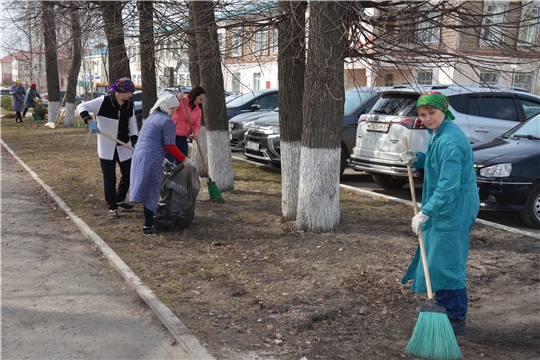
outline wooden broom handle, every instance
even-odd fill
[[[126,147],[131,150],[134,151],[134,148],[130,145],[122,141],[115,138],[108,134],[103,132],[104,131],[100,131],[100,134],[121,145]]]
[[[433,295],[429,273],[426,254],[424,244],[421,228],[418,231],[418,236],[419,244],[425,277],[428,296],[428,299],[431,300],[434,298]],[[413,178],[412,173],[411,166],[407,161],[407,168],[408,174],[409,184],[414,210],[415,216],[418,212],[418,208],[415,191]],[[403,139],[405,151],[409,150],[408,146],[408,142],[406,136]]]
[[[190,124],[191,131],[194,135],[195,133],[193,125],[187,106],[185,102],[184,95],[184,94],[179,87],[180,94],[182,98],[181,102],[182,102],[184,108]],[[194,139],[197,145],[199,152],[201,156],[201,159],[207,175],[209,179],[211,177],[210,176],[207,165],[205,161],[204,156],[201,150],[200,144],[199,144],[198,140]]]

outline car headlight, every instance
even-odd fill
[[[507,177],[510,175],[512,168],[512,164],[510,163],[502,163],[504,164],[499,164],[487,167],[480,169],[480,175],[483,177]]]
[[[251,125],[256,121],[251,121],[247,122],[242,125],[242,129],[245,130],[250,129],[248,128],[252,126]]]

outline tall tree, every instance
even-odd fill
[[[193,12],[197,46],[197,54],[200,68],[201,82],[207,93],[207,99],[204,103],[203,110],[206,126],[206,138],[207,144],[209,174],[213,179],[221,191],[234,190],[234,180],[232,170],[231,150],[229,142],[226,110],[224,98],[224,88],[216,24],[213,5],[212,1],[192,1],[190,7]]]
[[[100,1],[100,7],[104,24],[104,29],[107,39],[108,45],[109,83],[113,82],[117,79],[123,77],[131,77],[129,63],[129,59],[127,55],[124,39],[124,25],[122,13],[122,1]]]
[[[58,71],[56,44],[56,32],[55,9],[55,3],[48,1],[41,1],[42,11],[42,20],[44,32],[45,59],[48,96],[48,122],[55,122],[60,112],[60,89]]]
[[[281,15],[278,25],[278,64],[279,98],[279,109],[281,160],[282,184],[282,212],[285,219],[290,220],[296,219],[298,200],[299,171],[302,133],[302,110],[301,106],[304,94],[304,77],[306,64],[305,55],[305,13],[307,6],[307,1],[279,1],[278,6],[278,11]]]
[[[156,69],[155,64],[154,23],[153,25],[154,14],[153,1],[148,1],[138,0],[137,4],[139,11],[139,31],[141,71],[142,79],[142,85],[144,90],[142,93],[142,102],[143,106],[142,115],[143,120],[147,118],[150,110],[157,99]]]
[[[319,1],[310,3],[309,38],[305,79],[303,109],[303,127],[300,163],[299,197],[297,215],[297,229],[317,232],[333,230],[338,225],[340,216],[339,205],[339,183],[341,147],[340,140],[344,102],[344,57],[347,44],[343,25],[346,20],[346,2],[338,1]]]
[[[68,75],[66,92],[65,97],[65,111],[64,126],[73,126],[75,119],[75,101],[77,80],[81,65],[82,60],[81,29],[79,19],[79,10],[75,2],[71,2],[69,8],[71,30],[72,56]]]

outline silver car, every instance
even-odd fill
[[[440,85],[417,88],[405,86],[379,91],[381,97],[373,107],[369,113],[360,117],[356,135],[356,143],[349,161],[349,166],[355,170],[369,172],[377,184],[385,189],[400,188],[407,183],[407,165],[400,161],[401,155],[405,150],[403,138],[407,138],[410,149],[417,151],[426,151],[429,133],[417,114],[416,103],[419,96],[425,91],[438,91],[448,96],[450,103],[450,109],[456,118],[454,122],[462,129],[472,144],[490,140],[502,134],[522,122],[540,113],[540,97],[518,88],[472,85]],[[415,169],[414,177],[422,177],[421,169]]]

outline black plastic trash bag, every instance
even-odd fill
[[[154,218],[154,225],[158,228],[163,230],[176,231],[186,229],[194,218],[196,198],[200,189],[200,181],[195,167],[185,167],[182,163],[176,166],[172,163],[168,161],[164,164],[163,175],[158,206]]]

